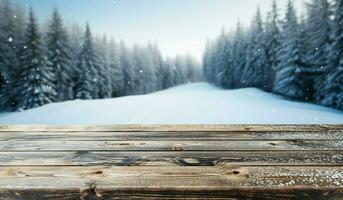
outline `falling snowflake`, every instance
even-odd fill
[[[143,70],[138,71],[141,73],[143,73]]]
[[[8,40],[10,43],[13,42],[13,37],[10,36],[8,39]]]

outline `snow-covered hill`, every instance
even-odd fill
[[[148,95],[134,96],[103,100],[83,101],[79,100],[52,104],[31,110],[19,113],[4,113],[0,114],[0,123],[3,124],[114,124],[243,124],[291,124],[295,123],[308,124],[328,123],[343,124],[343,112],[315,105],[288,101],[278,96],[261,91],[257,89],[223,90],[210,85],[206,83],[195,83],[181,86]]]

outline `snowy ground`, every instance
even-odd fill
[[[343,124],[343,112],[315,105],[288,101],[278,96],[263,92],[257,89],[223,90],[205,83],[197,83],[176,87],[168,90],[146,95],[103,100],[83,101],[79,100],[61,103],[50,104],[39,108],[19,113],[4,113],[0,114],[0,124],[54,124],[58,125],[63,124],[295,124],[318,124],[322,123],[335,124]]]

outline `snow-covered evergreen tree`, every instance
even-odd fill
[[[93,39],[90,29],[89,25],[87,24],[84,38],[82,46],[82,49],[78,58],[77,69],[78,67],[78,76],[77,81],[75,86],[76,98],[81,99],[97,99],[99,96],[99,90],[98,85],[99,77],[97,71],[99,68],[99,62],[94,48]]]
[[[124,42],[121,42],[120,45],[120,59],[121,67],[123,71],[123,81],[124,85],[121,95],[130,95],[134,94],[134,86],[133,82],[134,78],[132,53],[130,49],[129,49],[125,46]]]
[[[78,25],[76,24],[74,24],[68,28],[69,42],[70,46],[70,50],[71,66],[70,64],[71,70],[71,75],[72,81],[70,84],[70,85],[73,89],[73,99],[77,98],[76,97],[75,85],[76,85],[78,79],[79,69],[77,68],[78,58],[82,49],[83,39],[84,30]]]
[[[321,101],[321,95],[320,95],[325,77],[325,74],[327,74],[327,69],[329,68],[327,60],[327,48],[329,47],[330,39],[330,6],[328,0],[313,0],[307,4],[308,10],[308,15],[306,25],[306,36],[307,40],[306,44],[308,48],[307,50],[308,56],[306,59],[311,66],[308,73],[313,74],[306,77],[307,85],[313,85],[309,90],[314,92],[313,96],[317,102]]]
[[[183,55],[181,56],[176,56],[174,60],[174,71],[175,85],[185,84],[187,78],[186,76],[185,67],[184,69],[185,64],[185,60]]]
[[[234,37],[230,55],[229,60],[230,65],[232,66],[232,70],[231,72],[233,75],[232,88],[237,88],[242,87],[243,83],[242,76],[241,76],[244,69],[246,62],[246,58],[245,60],[246,54],[246,38],[245,40],[243,29],[239,21],[237,24],[235,36]]]
[[[132,68],[133,72],[135,75],[133,78],[132,82],[134,91],[132,92],[135,94],[144,94],[146,91],[146,86],[150,87],[150,83],[146,82],[145,78],[146,78],[144,73],[146,73],[145,71],[145,67],[143,62],[144,58],[142,57],[146,56],[142,53],[144,52],[140,47],[136,46],[132,49]],[[152,64],[152,61],[149,63]]]
[[[150,78],[153,84],[151,88],[152,91],[161,90],[162,85],[164,80],[162,79],[163,75],[162,74],[164,70],[163,67],[163,58],[161,53],[157,45],[158,44],[149,44],[148,47],[149,52],[150,50],[150,54],[153,64],[150,68],[150,70],[154,70],[153,71]]]
[[[295,9],[291,0],[289,0],[287,7],[286,16],[283,25],[283,31],[281,39],[282,46],[278,54],[279,63],[277,67],[276,74],[273,91],[276,93],[295,99],[299,99],[304,100],[305,96],[304,85],[304,81],[301,75],[302,70],[303,72],[304,64],[302,60],[301,49],[302,48],[300,39],[301,33]]]
[[[215,45],[214,50],[214,55],[212,64],[213,72],[214,83],[219,86],[229,87],[230,83],[229,85],[230,80],[232,80],[231,73],[228,64],[228,59],[230,51],[230,45],[229,36],[223,29],[221,34],[214,45]]]
[[[54,80],[54,75],[50,69],[46,64],[46,57],[44,56],[43,47],[41,41],[41,36],[39,32],[37,23],[32,8],[29,17],[29,22],[27,26],[24,50],[20,59],[20,78],[17,90],[18,94],[19,101],[18,105],[20,110],[24,110],[41,106],[48,103],[52,102],[56,95],[56,91],[54,90],[52,80]]]
[[[264,38],[265,47],[266,55],[268,62],[268,68],[267,72],[270,74],[268,76],[269,80],[268,82],[273,84],[275,75],[275,71],[277,66],[279,62],[277,58],[277,54],[280,49],[281,45],[280,39],[281,35],[281,31],[279,25],[279,18],[277,5],[276,0],[274,0],[273,3],[272,7],[272,11],[268,13],[266,26],[266,30]],[[268,85],[271,87],[267,89],[271,89],[273,85]]]
[[[148,87],[147,92],[150,92],[160,90],[163,80],[159,77],[161,77],[161,73],[163,73],[163,59],[161,53],[158,48],[156,44],[152,45],[153,44],[149,44],[145,53],[145,56],[143,57],[144,61],[143,63],[145,71],[143,73],[147,82],[147,83],[151,85]]]
[[[343,110],[343,59],[341,59],[339,65],[330,71],[330,73],[326,76],[326,80],[322,83],[323,85],[323,89],[322,89],[325,94],[320,102],[321,104]]]
[[[243,84],[248,87],[255,87],[267,90],[269,90],[271,86],[269,75],[270,71],[266,54],[265,47],[263,43],[264,32],[263,27],[262,17],[259,8],[257,13],[252,23],[252,26],[250,32],[250,40],[247,53],[247,58],[243,76]]]
[[[73,96],[72,86],[70,84],[72,81],[71,73],[72,74],[71,62],[70,53],[69,40],[66,32],[62,24],[62,20],[56,8],[53,13],[52,19],[50,23],[49,28],[47,35],[47,51],[48,65],[52,70],[54,74],[55,80],[50,80],[55,82],[54,83],[53,87],[57,94],[55,101],[60,101],[71,100]]]
[[[0,51],[2,51],[0,58],[0,62],[4,65],[1,67],[3,84],[2,86],[1,105],[2,110],[10,110],[14,109],[17,105],[17,100],[15,92],[16,88],[17,70],[16,70],[19,61],[17,55],[17,50],[21,38],[15,37],[21,33],[17,33],[16,15],[14,11],[13,6],[10,0],[3,0],[2,2],[0,16],[1,14],[1,32],[0,30],[1,44]]]
[[[120,55],[119,48],[115,41],[112,38],[109,43],[108,49],[110,74],[110,78],[112,86],[112,97],[116,97],[120,96],[122,89],[123,91],[124,83],[123,70],[122,70],[120,62]]]
[[[225,88],[233,88],[234,82],[234,68],[235,68],[234,64],[230,58],[233,58],[233,53],[234,55],[233,48],[233,43],[231,39],[231,35],[226,35],[226,40],[222,41],[224,45],[219,45],[220,49],[217,49],[221,51],[221,52],[217,58],[219,62],[216,62],[219,64],[217,69],[216,72],[217,85],[218,85]]]
[[[14,43],[14,48],[16,52],[16,62],[17,70],[19,66],[20,68],[20,56],[25,49],[24,48],[25,44],[24,43],[25,38],[26,22],[26,15],[24,7],[21,5],[19,4],[15,6],[14,11],[14,17],[15,31],[14,36],[15,40],[13,41]]]
[[[173,76],[173,69],[174,67],[172,59],[168,58],[164,63],[163,70],[163,72],[161,76],[163,81],[162,84],[161,89],[166,89],[172,87],[174,83]]]
[[[327,55],[329,67],[328,68],[328,72],[322,85],[321,90],[318,91],[317,95],[317,99],[319,99],[321,104],[337,108],[343,110],[343,1],[339,0],[335,0],[335,11],[334,20],[332,26],[331,38],[332,42],[328,49],[328,55]]]
[[[210,83],[215,83],[214,76],[213,63],[214,57],[215,51],[214,53],[215,48],[213,42],[212,42],[208,40],[206,43],[205,51],[203,57],[203,72],[205,80],[209,82]]]
[[[96,56],[94,56],[98,59],[98,63],[96,71],[97,71],[98,80],[96,83],[99,93],[97,97],[101,99],[106,98],[110,98],[112,94],[112,86],[111,82],[109,62],[108,51],[108,44],[106,36],[103,36],[103,38],[96,41],[95,44],[96,44],[95,51]]]

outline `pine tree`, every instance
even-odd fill
[[[131,79],[131,84],[133,89],[132,94],[141,94],[145,93],[144,89],[145,89],[143,84],[147,84],[145,85],[149,84],[145,82],[143,74],[144,70],[142,64],[142,56],[140,47],[139,47],[136,45],[135,45],[132,50],[131,54],[132,58],[131,62],[132,66],[132,73],[136,75],[134,76],[132,76]]]
[[[118,97],[123,89],[124,85],[124,83],[123,79],[124,79],[123,75],[123,71],[121,67],[120,58],[120,54],[118,46],[114,41],[112,38],[109,43],[109,61],[110,73],[112,88],[112,97]]]
[[[19,107],[20,110],[24,110],[41,106],[48,103],[51,103],[55,97],[56,93],[53,88],[53,83],[50,81],[54,79],[53,74],[49,67],[47,67],[42,45],[41,40],[41,36],[38,31],[38,27],[32,8],[29,17],[29,22],[27,26],[24,50],[21,58],[20,59],[21,66],[20,73],[20,84],[18,84]]]
[[[306,22],[304,15],[302,14],[300,19],[299,30],[299,38],[298,42],[299,52],[302,67],[299,69],[301,69],[299,73],[300,78],[302,81],[302,89],[304,93],[304,97],[301,100],[308,102],[312,102],[313,100],[313,84],[311,80],[310,80],[313,75],[313,72],[312,67],[308,59],[308,44],[306,41],[307,39]]]
[[[279,65],[278,63],[276,74],[273,91],[278,94],[280,94],[290,98],[304,100],[305,96],[304,85],[304,81],[301,75],[304,67],[302,59],[301,50],[300,29],[295,11],[291,0],[288,1],[288,2],[285,20],[283,23],[283,31],[281,39],[282,45],[278,55]]]
[[[72,88],[72,99],[76,99],[76,90],[75,92],[77,82],[79,77],[78,75],[80,70],[76,67],[78,67],[78,58],[80,54],[82,49],[83,37],[84,30],[82,30],[82,28],[76,24],[75,24],[68,28],[68,34],[70,39],[69,42],[70,46],[71,70],[71,76],[72,80],[70,84]]]
[[[268,62],[268,70],[269,74],[268,76],[269,80],[268,82],[273,84],[275,75],[275,71],[277,66],[279,62],[277,58],[277,53],[280,49],[281,45],[280,39],[281,35],[281,33],[279,25],[279,19],[278,10],[276,2],[276,0],[274,0],[273,3],[272,8],[272,12],[268,13],[266,26],[266,30],[264,39],[266,54]],[[272,89],[272,85],[271,84],[268,89]]]
[[[225,40],[222,41],[224,45],[220,45],[222,53],[220,54],[219,61],[222,62],[222,63],[217,70],[216,75],[217,73],[217,84],[224,88],[233,88],[234,82],[234,68],[235,68],[234,64],[230,58],[232,58],[234,53],[233,50],[233,43],[231,39],[231,35],[227,35]]]
[[[196,72],[195,70],[197,66],[195,65],[197,65],[196,60],[189,55],[187,55],[185,59],[186,59],[185,62],[186,73],[187,81],[186,79],[187,83],[189,83],[194,82],[196,79]]]
[[[169,57],[164,63],[163,70],[164,68],[164,70],[161,76],[163,80],[162,85],[162,89],[166,89],[172,87],[174,83],[173,76],[173,63],[171,59]]]
[[[314,91],[312,95],[318,103],[322,98],[320,94],[325,76],[329,67],[327,61],[327,48],[329,47],[330,37],[330,13],[329,4],[328,0],[312,0],[311,3],[307,4],[308,10],[308,16],[306,24],[306,34],[307,42],[306,44],[308,48],[308,56],[307,60],[311,66],[308,73],[311,74],[307,78],[307,85],[312,85],[312,88],[309,88],[310,91]]]
[[[183,56],[176,56],[174,62],[174,72],[175,84],[177,85],[184,84],[186,80],[186,74],[184,69],[184,65],[185,61]]]
[[[164,77],[161,75],[163,72],[164,71],[163,66],[163,58],[161,53],[157,45],[158,44],[149,44],[148,47],[148,51],[149,49],[151,56],[150,54],[153,63],[150,70],[152,70],[152,73],[150,78],[153,83],[152,88],[151,86],[151,91],[161,90],[162,88],[163,82],[164,80],[160,78]]]
[[[120,59],[121,67],[123,71],[123,81],[124,85],[121,95],[130,95],[134,94],[134,87],[133,82],[134,78],[133,71],[133,67],[132,52],[125,46],[124,42],[121,42],[120,45]]]
[[[156,91],[161,89],[162,81],[164,81],[160,79],[160,74],[164,72],[162,68],[163,64],[163,59],[161,53],[158,48],[156,44],[152,45],[153,44],[149,44],[147,48],[146,52],[142,52],[146,55],[143,58],[143,68],[145,69],[143,73],[147,82],[151,85],[147,88],[146,87],[146,92],[151,92]]]
[[[339,0],[335,0],[335,15],[332,27],[332,31],[331,36],[332,43],[328,50],[328,59],[329,67],[328,71],[329,71],[325,77],[325,81],[323,82],[323,86],[319,93],[316,94],[320,96],[316,99],[320,99],[320,103],[324,105],[334,107],[339,109],[343,109],[343,1]]]
[[[323,90],[326,94],[322,99],[320,103],[324,105],[332,107],[343,110],[343,59],[341,59],[339,65],[330,71],[330,73],[326,76],[326,80],[323,84]]]
[[[207,82],[211,83],[215,83],[214,78],[213,62],[214,58],[214,53],[215,55],[214,49],[215,49],[213,44],[214,43],[208,40],[206,44],[205,50],[203,58],[203,73],[205,78]],[[172,64],[171,60],[169,60],[170,64]],[[173,66],[172,68],[174,68]]]
[[[6,50],[5,47],[6,39],[4,29],[2,28],[4,25],[4,21],[5,19],[3,14],[1,13],[5,13],[3,11],[3,1],[0,1],[0,95],[3,96],[4,87],[5,81],[5,74],[7,66],[8,61],[5,55]],[[3,104],[3,102],[0,103]]]
[[[266,56],[265,49],[263,42],[264,30],[263,31],[262,19],[261,14],[259,8],[256,15],[253,21],[251,29],[249,47],[248,46],[246,65],[244,70],[243,79],[243,84],[248,87],[255,87],[267,90],[269,90],[271,84],[269,81],[269,77],[270,69],[268,69],[268,61]]]
[[[101,39],[97,40],[97,42],[95,42],[96,46],[95,50],[96,58],[98,59],[98,63],[96,71],[97,71],[98,80],[96,83],[99,92],[98,97],[102,99],[105,98],[110,98],[112,94],[112,86],[110,76],[109,60],[108,53],[108,44],[106,36],[105,36]]]
[[[47,34],[48,66],[51,67],[55,77],[54,84],[54,88],[57,94],[55,101],[63,101],[72,99],[73,94],[72,93],[72,87],[69,86],[72,80],[71,73],[72,73],[71,66],[70,50],[68,37],[66,32],[62,24],[62,20],[56,8],[53,13],[52,19],[49,26],[49,30]]]
[[[75,86],[76,98],[83,99],[98,99],[99,90],[96,83],[100,80],[97,74],[98,65],[99,65],[97,56],[95,52],[92,35],[90,29],[89,25],[87,24],[84,38],[82,46],[82,49],[78,58],[77,69],[78,67],[78,76],[77,81]]]
[[[223,29],[221,34],[219,38],[218,38],[214,47],[214,55],[212,65],[214,84],[218,85],[219,86],[229,87],[229,83],[232,79],[230,71],[228,64],[228,59],[230,51],[230,43],[228,37],[229,37],[227,33]]]
[[[2,86],[1,105],[2,110],[12,110],[16,107],[17,103],[15,92],[16,88],[16,80],[17,76],[16,72],[16,68],[18,65],[17,51],[17,47],[20,38],[15,37],[17,36],[15,13],[13,7],[10,0],[3,0],[1,8],[1,15],[2,20],[1,25],[1,31],[0,35],[1,39],[1,43],[0,51],[2,51],[2,56],[0,56],[0,62],[3,64],[2,69],[2,78],[3,82]]]
[[[242,84],[243,81],[241,75],[244,70],[244,69],[246,62],[245,56],[246,54],[246,42],[244,36],[243,30],[241,25],[239,21],[237,24],[236,32],[235,34],[231,52],[230,55],[229,62],[231,66],[232,64],[232,69],[231,73],[233,74],[232,88],[237,88],[242,87],[243,83]]]

